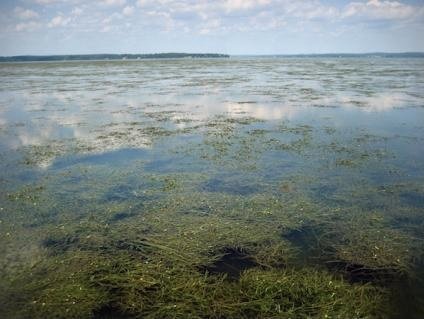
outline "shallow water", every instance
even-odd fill
[[[219,318],[290,316],[334,317],[423,318],[424,182],[424,60],[393,58],[233,58],[225,59],[68,62],[0,64],[0,228],[1,304],[5,317],[27,318],[29,313],[36,317],[194,317]],[[259,288],[252,278],[301,277],[318,290],[314,296],[285,306],[276,294],[249,295],[248,286]],[[340,291],[328,291],[328,278],[340,284]],[[365,289],[379,301],[368,301]],[[353,294],[348,300],[336,296]],[[192,303],[193,295],[204,297]],[[182,283],[194,281],[190,289]],[[334,299],[323,302],[327,293]]]

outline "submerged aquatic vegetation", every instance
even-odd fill
[[[281,238],[281,229],[299,229],[308,217],[312,222],[330,213],[318,211],[319,207],[300,198],[289,201],[266,195],[242,196],[200,192],[189,195],[174,189],[165,199],[147,201],[141,211],[115,225],[100,222],[101,216],[91,217],[85,222],[72,223],[44,231],[46,235],[39,241],[46,251],[45,258],[38,263],[22,270],[7,278],[2,298],[6,298],[4,311],[13,311],[19,305],[22,318],[30,313],[35,318],[54,316],[66,318],[85,317],[174,317],[231,318],[312,316],[317,317],[378,317],[383,314],[390,295],[389,290],[368,284],[352,284],[341,277],[338,271],[332,273],[318,265],[301,266],[297,263],[296,250],[292,246],[292,237]],[[346,243],[340,238],[333,240],[320,234],[320,246]],[[367,252],[370,248],[349,242],[359,252]],[[357,236],[357,231],[347,232],[340,230],[339,234]],[[353,225],[341,220],[339,226],[348,227]],[[350,261],[365,261],[357,256],[351,256]],[[312,228],[320,233],[320,224]],[[296,215],[296,211],[305,213],[301,216]],[[311,239],[304,244],[315,244]]]
[[[177,263],[167,263],[166,259],[155,260],[155,256],[145,260],[139,260],[127,252],[107,254],[77,252],[37,265],[13,281],[5,292],[9,293],[7,300],[2,300],[7,307],[2,310],[12,309],[14,304],[19,306],[19,313],[24,317],[30,314],[32,318],[57,317],[65,318],[88,317],[133,317],[176,318],[196,317],[209,318],[257,318],[277,316],[283,318],[312,316],[317,317],[340,317],[359,318],[381,315],[384,310],[382,304],[389,296],[384,290],[370,286],[353,285],[324,271],[319,271],[307,268],[301,269],[275,269],[267,270],[255,268],[242,272],[239,279],[228,281],[221,275],[204,274],[186,265]]]
[[[0,318],[377,318],[422,318],[424,246],[422,138],[422,109],[391,109],[385,113],[377,104],[386,101],[406,102],[389,94],[394,87],[405,87],[404,79],[373,69],[387,67],[378,60],[293,60],[279,59],[215,61],[147,61],[135,64],[98,62],[82,68],[70,63],[64,66],[66,76],[58,77],[58,64],[34,64],[11,66],[23,87],[28,88],[31,99],[13,95],[23,119],[11,117],[11,122],[0,128],[0,184]],[[396,60],[393,74],[406,67],[417,77],[424,73],[418,60],[410,61],[412,68]],[[27,68],[40,71],[49,81],[27,84]],[[407,98],[408,106],[422,104],[419,95],[411,88]],[[118,75],[125,74],[118,82],[103,79],[106,66]],[[85,79],[89,85],[75,86],[74,76]],[[388,96],[378,100],[380,88],[386,88]],[[10,98],[0,94],[0,102],[9,105]]]

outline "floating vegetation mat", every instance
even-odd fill
[[[424,161],[424,96],[424,63],[420,60],[399,60],[309,59],[234,59],[230,60],[118,62],[49,64],[37,63],[0,66],[0,76],[10,85],[0,90],[0,318],[268,318],[424,318]],[[117,74],[102,87],[97,87],[108,66]],[[33,84],[26,75],[36,71],[47,81]],[[402,92],[394,92],[387,100],[381,96],[402,84]],[[409,82],[402,77],[406,68]],[[86,84],[74,87],[83,78]],[[394,72],[381,72],[388,67]]]

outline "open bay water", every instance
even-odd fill
[[[119,61],[88,61],[0,64],[0,315],[5,318],[189,318],[423,318],[424,312],[424,58],[232,58],[214,59]]]

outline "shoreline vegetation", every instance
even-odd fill
[[[229,55],[225,54],[209,53],[156,53],[154,54],[89,54],[67,55],[28,55],[14,56],[0,57],[0,62],[31,62],[54,61],[72,61],[95,60],[130,60],[153,59],[170,59],[193,58],[229,58]]]
[[[216,53],[165,53],[143,54],[93,54],[59,55],[29,55],[7,56],[0,56],[0,62],[34,62],[57,61],[83,61],[106,60],[134,60],[157,59],[167,59],[218,58],[243,57],[270,58],[315,58],[319,57],[328,58],[403,58],[424,58],[424,52],[403,52],[399,53],[381,52],[372,52],[368,53],[333,53],[311,54],[286,54],[252,55],[232,55]]]

